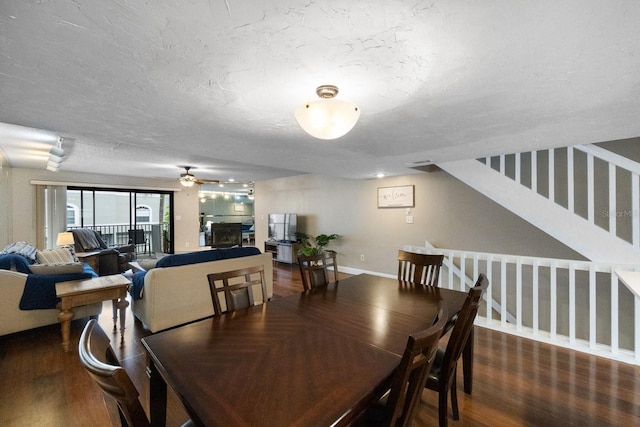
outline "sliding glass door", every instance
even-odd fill
[[[173,193],[160,191],[146,191],[75,187],[67,187],[67,229],[82,228],[91,228],[100,232],[107,245],[123,245],[130,242],[136,244],[138,254],[173,253]]]

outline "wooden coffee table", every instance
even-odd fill
[[[120,325],[121,341],[124,341],[124,334],[126,315],[126,309],[130,303],[126,300],[127,289],[131,285],[131,281],[121,274],[116,274],[102,277],[62,282],[56,283],[56,296],[62,299],[58,305],[60,312],[57,317],[61,321],[62,339],[62,344],[65,351],[68,351],[70,336],[70,322],[74,316],[72,308],[80,306],[109,300],[113,300],[113,310],[114,330],[117,330],[118,309],[120,312]]]

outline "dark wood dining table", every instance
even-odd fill
[[[264,304],[204,320],[142,338],[149,358],[151,425],[165,426],[167,385],[176,393],[194,422],[206,426],[260,425],[265,426],[301,426],[346,425],[385,391],[401,358],[409,334],[429,327],[434,321],[440,299],[447,303],[450,318],[460,310],[466,297],[464,292],[411,284],[388,278],[365,274],[359,274],[328,285],[286,297],[277,297]]]

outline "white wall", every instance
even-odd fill
[[[397,272],[397,250],[406,245],[424,246],[425,239],[437,247],[477,251],[575,259],[585,259],[572,250],[446,173],[442,171],[375,180],[356,181],[315,175],[306,175],[256,183],[256,243],[262,249],[267,236],[267,213],[298,213],[299,230],[312,235],[336,233],[341,236],[339,240],[331,242],[329,247],[339,253],[339,265],[361,270],[392,274]],[[377,209],[377,187],[399,186],[415,184],[415,207],[411,209],[414,224],[406,224],[406,208]],[[360,261],[360,255],[364,255],[365,262]]]

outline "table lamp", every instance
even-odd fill
[[[74,241],[73,233],[69,232],[59,232],[57,236],[56,244],[61,247],[68,246],[73,246],[75,242]]]

